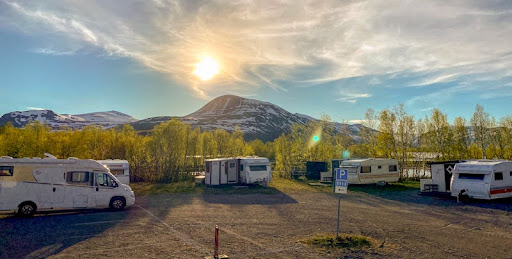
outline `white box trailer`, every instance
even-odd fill
[[[96,160],[107,167],[113,175],[115,175],[117,179],[118,179],[124,184],[129,185],[130,183],[130,178],[129,163],[127,160],[113,159],[109,159],[105,160]]]
[[[453,173],[451,184],[451,195],[455,197],[459,196],[480,199],[492,199],[512,197],[512,162],[503,160],[481,160],[479,161],[470,161],[456,164]]]
[[[431,179],[420,179],[420,191],[423,193],[427,193],[429,192],[443,194],[449,194],[451,191],[451,180],[454,169],[457,163],[466,162],[463,160],[455,160],[451,161],[433,162],[429,163],[430,167]]]
[[[239,184],[244,184],[267,183],[272,181],[272,173],[270,163],[268,158],[251,156],[251,157],[220,158],[214,159],[205,159],[205,185]]]
[[[348,184],[374,184],[381,182],[389,183],[398,181],[400,176],[399,171],[398,161],[394,159],[376,158],[366,158],[368,159],[363,159],[345,160],[340,163],[339,167],[348,171]]]
[[[38,210],[98,208],[122,209],[135,203],[135,196],[130,187],[121,183],[105,166],[94,160],[73,158],[65,159],[57,159],[49,154],[47,158],[30,158],[16,159],[9,157],[0,157],[0,211],[12,211],[22,216],[31,216]]]

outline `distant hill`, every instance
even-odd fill
[[[149,130],[161,123],[176,118],[194,127],[198,127],[202,130],[207,130],[223,129],[230,132],[235,130],[238,125],[244,133],[244,139],[249,140],[260,139],[264,141],[271,141],[280,136],[283,132],[287,133],[291,131],[291,126],[295,123],[304,125],[315,119],[309,116],[297,113],[293,114],[274,104],[257,100],[244,98],[232,95],[224,95],[214,99],[195,112],[183,117],[175,117],[169,116],[149,118],[132,123],[130,124],[138,131]],[[352,138],[359,140],[358,133],[363,126],[359,124],[349,125]],[[342,124],[338,123],[333,123],[337,130],[341,129]]]
[[[80,129],[88,125],[98,125],[104,128],[110,128],[118,125],[127,124],[138,120],[129,115],[116,111],[98,112],[74,115],[64,114],[58,114],[51,110],[30,110],[28,111],[17,111],[4,114],[0,119],[0,126],[10,122],[13,126],[18,128],[25,127],[27,123],[38,121],[49,126],[54,130],[63,128]]]
[[[253,99],[249,99],[231,95],[224,95],[214,99],[195,112],[183,117],[173,116],[163,116],[138,120],[129,115],[116,111],[98,112],[72,115],[66,114],[58,114],[51,110],[41,110],[17,111],[4,114],[0,119],[0,126],[9,122],[16,127],[20,128],[31,122],[38,121],[49,126],[55,130],[64,128],[81,129],[88,125],[99,125],[105,128],[109,128],[126,124],[130,124],[141,134],[148,133],[157,125],[175,118],[189,124],[194,128],[198,127],[203,131],[213,131],[217,129],[223,129],[230,132],[234,131],[237,126],[244,132],[244,137],[247,141],[258,139],[265,141],[272,141],[283,133],[289,133],[294,123],[303,125],[309,122],[318,120],[307,115],[297,113],[293,114],[274,104]],[[363,127],[359,124],[348,125],[351,138],[360,141],[359,132]],[[338,132],[344,124],[332,122],[334,127]]]

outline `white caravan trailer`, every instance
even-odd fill
[[[205,181],[206,185],[238,184],[239,183],[244,184],[267,183],[272,181],[272,173],[270,164],[267,158],[253,156],[249,157],[224,158],[210,159],[205,159]]]
[[[400,176],[399,171],[398,162],[394,159],[372,158],[366,158],[368,159],[363,159],[345,160],[341,162],[339,167],[348,171],[348,184],[374,184],[380,182],[390,183],[391,182],[397,182]]]
[[[66,159],[57,159],[49,154],[47,158],[32,158],[14,159],[10,157],[0,157],[0,211],[13,211],[22,216],[32,216],[36,210],[67,209],[98,208],[105,208],[120,209],[135,203],[135,196],[130,187],[121,183],[105,166],[93,160],[72,158]]]
[[[128,185],[129,185],[130,181],[129,167],[129,163],[127,160],[113,159],[110,159],[106,160],[96,160],[107,167],[113,175],[115,175],[117,179],[119,179],[121,183]]]
[[[486,160],[482,161],[470,161],[456,164],[455,167],[451,183],[451,195],[456,197],[460,195],[471,198],[480,199],[491,199],[512,197],[512,162],[503,160]]]

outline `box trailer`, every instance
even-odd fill
[[[135,196],[130,187],[121,183],[105,166],[94,160],[71,158],[60,160],[48,154],[48,158],[28,158],[18,159],[4,156],[0,158],[0,211],[13,211],[22,216],[31,216],[37,211],[44,210],[65,209],[104,208],[121,209],[135,203]]]
[[[100,163],[104,165],[109,169],[112,174],[124,184],[129,185],[130,183],[130,178],[129,163],[127,160],[113,159],[108,159],[106,160],[96,160]]]
[[[457,163],[466,162],[463,160],[455,160],[451,161],[433,162],[429,163],[430,168],[431,178],[429,179],[420,179],[420,189],[421,193],[425,194],[429,193],[434,194],[445,194],[449,195],[451,192],[451,180],[454,169]]]
[[[363,159],[345,160],[341,162],[339,167],[348,171],[348,184],[375,184],[381,182],[389,183],[398,181],[400,176],[399,171],[398,161],[394,159],[374,158],[366,158],[368,159]]]
[[[451,182],[451,195],[455,197],[461,197],[479,199],[492,199],[512,197],[512,162],[504,160],[481,160],[479,161],[471,161],[459,163],[455,165]]]
[[[254,184],[256,183],[265,184],[272,181],[272,173],[270,163],[268,158],[251,156],[251,157],[220,158],[214,159],[205,159],[205,185],[212,185],[235,184]]]

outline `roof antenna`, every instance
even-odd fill
[[[44,153],[45,157],[45,158],[52,159],[58,159],[53,155],[48,153]]]

